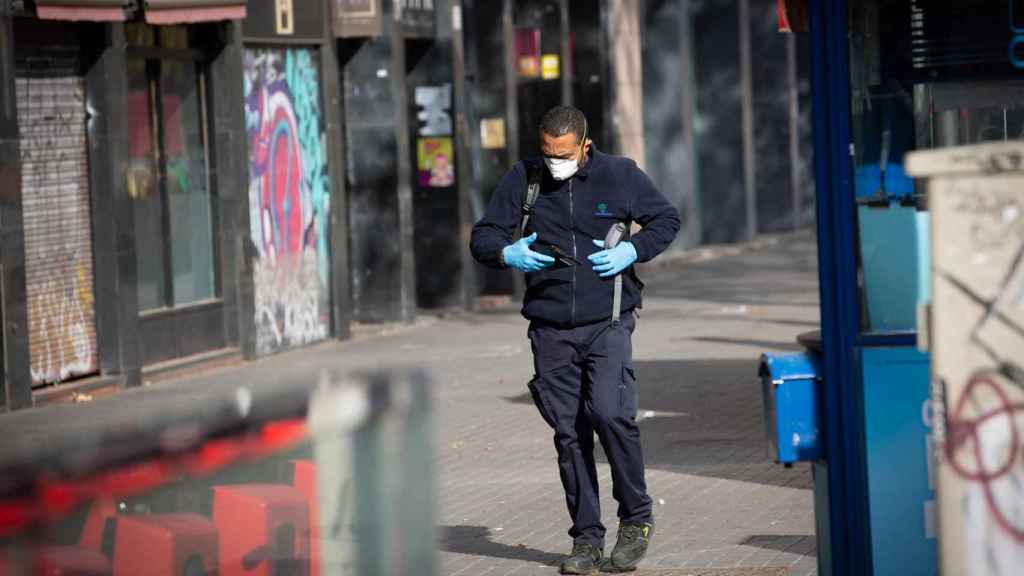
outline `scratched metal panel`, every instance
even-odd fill
[[[59,382],[97,371],[92,238],[86,131],[87,121],[83,78],[73,76],[45,77],[23,70],[16,81],[22,177],[31,372],[34,385]]]

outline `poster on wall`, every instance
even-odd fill
[[[506,146],[506,137],[505,122],[504,118],[498,117],[496,118],[486,118],[481,120],[480,130],[481,134],[481,147],[488,150],[497,149],[504,149]]]
[[[453,134],[452,118],[450,113],[452,100],[451,89],[451,84],[445,84],[441,86],[420,86],[415,89],[414,99],[418,109],[417,118],[421,124],[418,130],[419,136],[449,136]]]
[[[436,138],[419,138],[418,143],[418,158],[419,186],[433,188],[442,188],[454,186],[455,182],[455,175],[453,161],[453,143],[451,137],[440,137]]]
[[[333,25],[334,35],[339,38],[358,37],[372,37],[379,36],[382,32],[382,21],[381,0],[333,0],[332,4],[334,12]]]
[[[292,48],[246,49],[244,59],[245,120],[249,147],[249,176],[250,237],[256,253],[253,263],[257,354],[265,354],[318,341],[328,337],[330,322],[328,229],[330,200],[324,132],[319,94],[318,59],[315,50]]]

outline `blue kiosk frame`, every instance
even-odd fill
[[[870,209],[858,201],[851,120],[851,72],[847,0],[810,1],[809,16],[815,157],[821,321],[820,380],[817,397],[823,457],[813,462],[819,565],[819,574],[837,576],[879,574],[934,574],[937,570],[936,540],[929,534],[928,501],[930,495],[928,433],[920,415],[928,401],[929,380],[927,355],[917,350],[917,336],[913,324],[894,331],[871,331],[862,326],[863,298],[857,276],[865,270],[864,260],[858,260],[870,235],[887,233],[885,228],[900,229],[904,236],[914,224],[912,207],[909,220],[894,220],[885,214],[900,214],[898,203],[892,203],[894,210]],[[875,273],[881,284],[907,272],[891,268]],[[884,191],[885,169],[882,159],[882,187]]]

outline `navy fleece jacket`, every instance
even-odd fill
[[[525,235],[537,232],[539,239],[556,245],[581,262],[582,266],[554,268],[526,274],[526,290],[522,312],[527,319],[561,327],[576,327],[611,319],[614,278],[600,278],[586,257],[602,249],[593,244],[592,239],[603,240],[609,228],[616,222],[636,221],[644,228],[631,238],[640,262],[649,261],[670,245],[680,228],[679,214],[631,159],[601,153],[592,147],[587,163],[570,179],[560,182],[553,179],[547,169]],[[518,162],[505,176],[493,195],[484,217],[474,226],[471,239],[471,251],[476,260],[491,267],[502,268],[501,251],[515,240],[515,232],[521,221],[527,185],[525,162]],[[641,288],[633,274],[624,272],[622,309],[625,313],[641,304]]]

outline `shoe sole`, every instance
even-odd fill
[[[569,571],[559,570],[559,574],[565,575],[582,576],[595,576],[600,574],[601,569],[595,568],[591,571],[587,572],[573,571]]]

